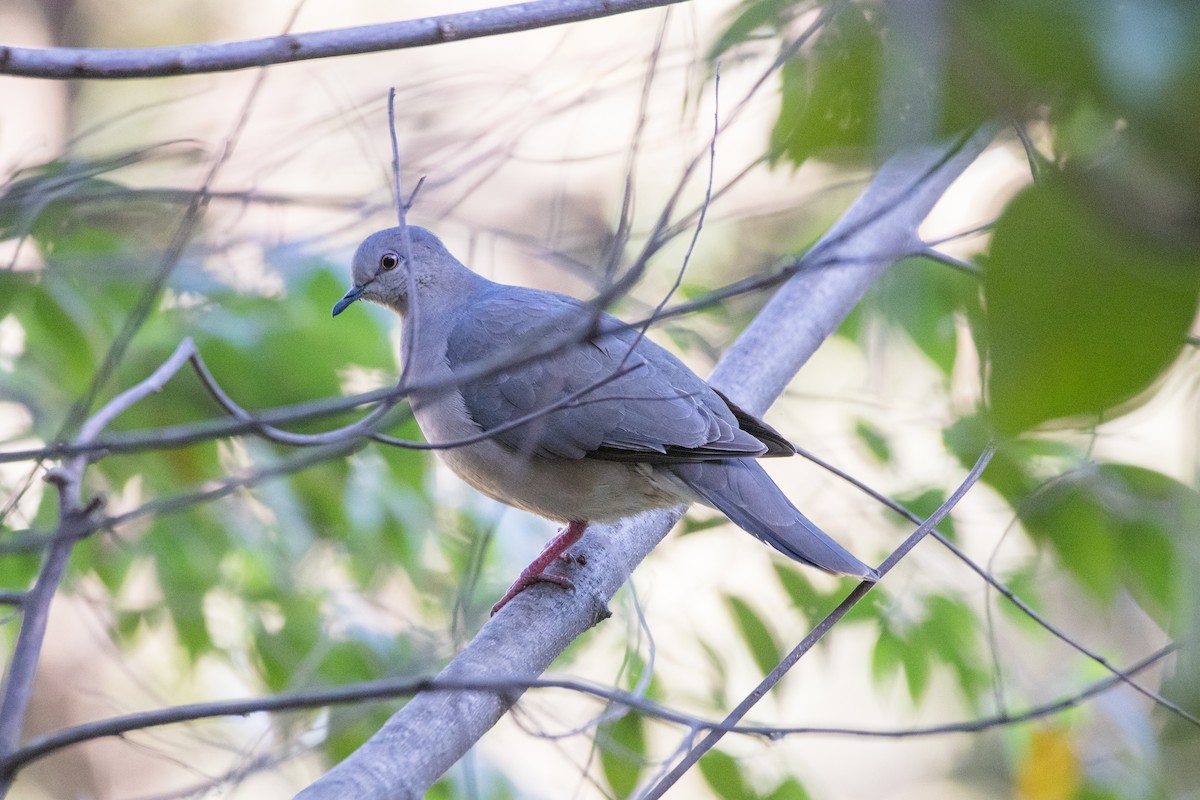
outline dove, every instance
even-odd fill
[[[879,575],[818,528],[793,505],[757,460],[795,454],[793,445],[769,425],[741,408],[636,328],[578,299],[552,292],[493,282],[467,268],[427,229],[411,226],[385,229],[365,238],[352,259],[352,288],[332,307],[335,318],[359,299],[383,305],[401,316],[405,371],[415,387],[408,400],[422,433],[453,472],[488,497],[566,525],[524,570],[492,610],[493,615],[525,588],[542,581],[573,588],[568,577],[545,571],[579,541],[589,523],[613,521],[651,509],[700,502],[722,511],[733,523],[790,558],[826,572],[875,581]]]

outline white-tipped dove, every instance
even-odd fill
[[[353,258],[353,287],[333,308],[334,317],[359,298],[385,305],[401,315],[408,373],[420,384],[443,387],[410,395],[413,414],[429,443],[451,443],[496,431],[479,442],[437,450],[454,472],[487,496],[568,525],[521,574],[492,612],[528,586],[543,580],[571,588],[570,580],[544,571],[581,537],[589,522],[619,519],[649,509],[699,501],[719,509],[737,525],[793,559],[829,572],[875,581],[877,573],[840,546],[796,509],[758,463],[757,457],[794,455],[794,447],[771,427],[735,405],[668,352],[634,329],[578,300],[555,293],[495,283],[468,270],[429,230],[408,226],[412,264],[407,263],[403,228],[390,228],[369,236]]]

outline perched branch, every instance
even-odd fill
[[[98,79],[147,78],[229,71],[299,61],[417,47],[536,29],[673,4],[684,0],[535,0],[511,5],[405,21],[232,42],[135,49],[61,48],[36,49],[0,46],[0,74],[51,79]]]
[[[635,710],[648,717],[681,725],[696,731],[715,731],[776,739],[784,736],[829,735],[871,738],[906,738],[976,732],[1002,726],[1022,723],[1059,713],[1120,685],[1120,678],[1112,676],[1095,682],[1070,695],[1014,713],[1004,713],[961,722],[952,722],[918,728],[876,729],[818,726],[777,726],[730,724],[677,711],[632,692],[575,679],[542,678],[529,680],[511,678],[446,681],[439,679],[394,679],[368,682],[330,689],[311,690],[260,698],[192,704],[130,714],[78,725],[32,741],[0,764],[0,775],[12,775],[29,764],[74,745],[161,726],[219,717],[244,716],[255,713],[295,711],[400,698],[426,692],[486,691],[504,694],[529,690],[561,689],[587,695]],[[1172,643],[1123,670],[1130,677],[1158,663],[1179,649]]]
[[[898,156],[885,164],[862,196],[813,251],[813,258],[836,259],[847,266],[839,270],[802,270],[780,289],[721,362],[711,381],[751,413],[762,412],[892,261],[887,255],[912,249],[919,225],[942,194],[990,142],[997,129],[990,126],[962,142]],[[574,593],[537,585],[514,598],[443,671],[437,679],[466,681],[498,674],[533,677],[543,672],[574,638],[607,616],[607,603],[635,567],[666,534],[683,512],[678,509],[649,512],[611,526],[593,526],[576,550],[587,562],[573,571]],[[466,692],[417,695],[365,745],[299,795],[306,800],[349,797],[366,800],[420,795],[502,716],[521,693]]]

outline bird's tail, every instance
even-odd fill
[[[791,558],[831,573],[849,575],[872,581],[878,580],[878,572],[860,561],[806,518],[787,498],[756,460],[749,457],[705,462],[670,464],[667,469],[691,488],[699,499],[723,512],[732,522]]]

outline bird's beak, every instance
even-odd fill
[[[365,290],[365,286],[354,286],[335,304],[332,310],[332,316],[335,317],[357,300],[358,300]]]

